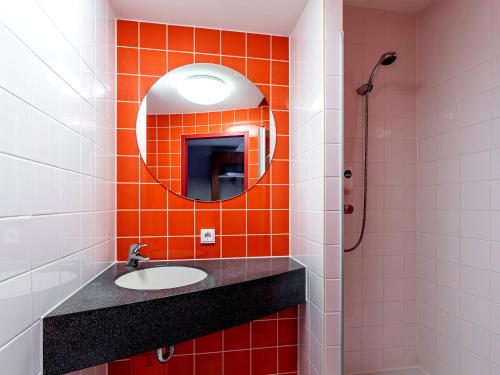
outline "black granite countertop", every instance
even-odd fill
[[[208,273],[208,277],[198,283],[173,289],[153,290],[137,290],[122,288],[113,283],[115,279],[128,272],[123,262],[115,264],[59,306],[43,319],[43,354],[45,375],[62,374],[152,350],[167,345],[172,345],[250,321],[305,302],[305,268],[290,258],[270,258],[215,259],[209,260],[154,262],[144,263],[141,268],[170,265],[196,267]]]

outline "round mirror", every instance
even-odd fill
[[[225,66],[210,64],[189,64],[171,71],[159,79],[150,89],[141,104],[136,123],[136,135],[141,157],[152,175],[166,188],[173,192],[194,200],[207,201],[216,201],[231,198],[245,192],[258,182],[269,166],[275,149],[276,139],[275,123],[268,103],[262,92],[242,74]]]

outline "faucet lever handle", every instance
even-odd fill
[[[129,250],[127,262],[127,267],[131,268],[135,268],[139,265],[139,261],[147,261],[151,259],[149,258],[141,255],[140,251],[142,248],[147,246],[147,244],[143,243],[134,243],[130,245]]]
[[[138,254],[143,247],[147,247],[148,245],[144,243],[134,243],[130,245],[129,249],[129,253],[134,254]]]

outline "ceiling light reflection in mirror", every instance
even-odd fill
[[[210,105],[222,102],[224,100],[230,95],[230,90],[224,81],[216,77],[205,75],[194,75],[183,80],[179,86],[178,89],[179,94],[185,99],[191,102],[202,105]]]

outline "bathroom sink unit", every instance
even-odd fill
[[[62,374],[105,363],[178,343],[251,321],[305,302],[305,268],[291,258],[221,259],[188,261],[145,262],[140,270],[128,270],[123,262],[115,264],[55,309],[43,319],[43,374],[48,375]],[[183,282],[184,286],[175,287],[172,281]]]
[[[177,266],[158,266],[141,269],[124,274],[115,280],[115,284],[121,287],[136,290],[155,290],[176,288],[181,287],[199,282],[205,279],[209,275],[204,271],[193,267]]]

